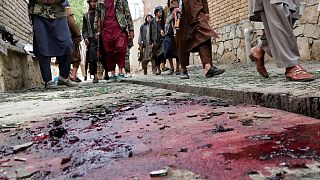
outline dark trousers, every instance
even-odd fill
[[[199,45],[194,51],[197,52],[198,50],[203,67],[205,67],[206,64],[211,64],[209,65],[213,66],[212,57],[212,45],[211,40],[207,40]],[[181,63],[181,67],[187,67],[189,64],[189,60],[190,54],[189,52],[185,52],[185,54],[182,58],[180,57],[179,56],[179,60]]]
[[[165,63],[164,54],[162,53],[161,55],[157,57],[157,56],[154,57],[156,66],[160,66],[162,64],[160,63]]]
[[[86,74],[89,68],[89,71],[90,75],[96,75],[97,73],[97,67],[98,69],[97,64],[97,62],[95,61],[89,61],[91,62],[86,61],[85,68],[85,70]],[[87,77],[87,74],[86,75]]]
[[[42,56],[40,53],[38,56],[40,67],[41,72],[44,82],[48,82],[52,80],[51,65],[51,57],[46,56]],[[56,57],[59,64],[59,75],[62,77],[67,79],[69,77],[71,61],[71,55],[64,55],[66,56],[62,56]]]

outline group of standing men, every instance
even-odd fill
[[[145,74],[148,61],[155,60],[153,68],[156,74],[161,74],[160,65],[164,60],[169,59],[172,74],[174,69],[172,59],[177,58],[176,74],[179,74],[181,79],[189,79],[187,68],[189,64],[189,57],[191,52],[199,52],[203,67],[205,76],[209,78],[224,73],[225,69],[220,69],[214,66],[212,60],[212,38],[217,38],[218,34],[209,26],[210,15],[207,0],[167,0],[168,7],[166,21],[164,17],[164,9],[160,6],[155,8],[153,17],[150,13],[146,17],[146,22],[140,27],[139,46],[142,64]],[[134,27],[127,0],[88,0],[90,9],[83,19],[83,37],[88,47],[87,56],[90,63],[90,71],[96,78],[96,60],[101,59],[107,72],[111,72],[110,82],[124,79],[125,60],[127,53],[128,41],[134,39]],[[252,49],[250,57],[256,64],[257,71],[264,77],[268,79],[269,75],[264,65],[264,53],[271,55],[278,66],[286,69],[285,74],[286,78],[293,81],[310,81],[317,78],[305,70],[299,65],[300,57],[296,40],[293,33],[293,25],[299,16],[300,0],[249,0],[250,20],[255,21],[262,21],[265,28],[260,44]],[[52,85],[51,80],[50,61],[51,57],[56,57],[59,64],[60,74],[58,84],[72,86],[69,76],[71,59],[71,55],[73,51],[73,45],[66,19],[66,12],[63,4],[65,0],[30,0],[29,10],[33,24],[34,36],[34,54],[39,58],[42,75],[47,88]],[[117,64],[119,68],[119,73],[116,77],[115,70]],[[175,23],[179,18],[179,29]]]
[[[187,66],[189,65],[189,57],[191,52],[199,52],[205,75],[208,78],[224,73],[225,70],[213,66],[212,55],[212,43],[211,39],[218,36],[209,25],[209,10],[207,0],[186,1],[182,0],[182,3],[179,3],[179,0],[168,0],[167,4],[168,8],[166,16],[166,20],[164,20],[165,12],[161,6],[155,8],[154,13],[154,17],[150,14],[147,15],[145,23],[140,27],[139,45],[142,64],[145,74],[147,73],[146,64],[150,61],[154,63],[153,69],[158,76],[160,73],[160,64],[168,59],[170,63],[170,74],[173,74],[174,67],[173,66],[172,58],[176,58],[177,62],[176,70],[176,74],[180,76],[181,79],[189,79],[190,77],[187,70]],[[177,14],[180,13],[180,22],[178,30],[175,22],[178,19]]]
[[[171,38],[173,43],[177,48],[177,59],[181,66],[181,79],[188,79],[187,67],[189,64],[189,56],[190,52],[198,51],[204,68],[206,77],[212,77],[223,73],[224,69],[219,69],[213,66],[212,59],[211,38],[217,38],[218,36],[209,25],[209,10],[207,0],[196,0],[192,1],[184,0],[172,0],[167,2],[170,10],[165,25],[161,25],[161,21],[155,11],[155,19],[148,24],[151,15],[147,15],[146,23],[140,28],[140,41],[140,47],[144,48],[144,51],[142,60],[155,58],[156,69],[159,69],[157,61],[164,58],[155,53],[149,56],[151,51],[156,52],[161,51],[161,46],[153,46],[162,41],[155,41],[154,34],[154,27],[161,27],[157,34],[161,37],[166,35],[162,32],[169,23],[168,18],[178,19],[177,14],[180,13],[181,17],[181,24],[174,37]],[[251,60],[255,62],[257,71],[264,77],[268,79],[269,75],[264,65],[264,57],[266,53],[272,57],[279,68],[285,68],[285,78],[292,81],[311,81],[317,78],[316,76],[308,72],[299,65],[300,61],[300,56],[296,39],[293,33],[293,26],[300,16],[300,6],[301,0],[249,0],[249,8],[250,20],[263,22],[265,29],[260,41],[259,45],[253,48],[249,56]],[[166,43],[163,44],[167,52]],[[158,23],[154,26],[154,21]],[[149,33],[148,28],[151,29]]]
[[[134,39],[134,27],[127,0],[88,0],[89,6],[88,12],[83,19],[83,26],[82,35],[87,46],[87,60],[89,63],[90,74],[94,76],[93,82],[97,82],[97,61],[100,60],[106,70],[106,76],[109,71],[111,75],[108,79],[109,82],[120,81],[124,78],[125,61],[127,53],[128,41]],[[76,72],[79,63],[75,61],[72,62],[72,55],[77,52],[79,37],[82,38],[79,32],[73,33],[73,29],[70,23],[69,17],[73,15],[72,13],[66,13],[67,1],[63,0],[29,0],[29,14],[32,22],[34,35],[34,54],[38,57],[42,76],[45,83],[45,88],[55,88],[57,84],[52,81],[51,68],[51,58],[56,57],[59,68],[59,77],[57,85],[76,86],[71,80],[76,80]],[[115,70],[117,64],[119,68],[119,73],[116,77]],[[70,71],[71,61],[73,65],[73,70],[70,75]]]

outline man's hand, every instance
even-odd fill
[[[95,34],[95,37],[98,41],[99,39],[100,33],[99,32]]]
[[[210,15],[209,14],[205,14],[205,21],[209,22],[210,20]]]
[[[89,44],[89,40],[88,39],[84,39],[85,45],[88,46]]]
[[[174,8],[172,12],[173,14],[174,19],[177,19],[177,14],[178,12],[182,14],[182,10],[179,8]]]
[[[161,29],[160,33],[162,37],[165,35],[164,31],[162,30]]]
[[[129,38],[133,40],[134,38],[134,31],[129,31]]]

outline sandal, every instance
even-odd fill
[[[299,65],[289,68],[287,68],[285,74],[286,79],[290,81],[294,81],[303,82],[312,81],[318,78],[314,75],[310,73],[309,73],[305,70]]]

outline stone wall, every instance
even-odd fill
[[[220,34],[220,38],[213,40],[213,52],[215,60],[217,60],[223,63],[232,63],[236,62],[247,63],[247,58],[244,34],[244,30],[251,27],[254,31],[252,35],[252,40],[251,45],[254,46],[259,42],[259,37],[262,35],[263,23],[253,23],[248,20],[248,13],[242,11],[247,10],[243,5],[247,6],[247,2],[241,0],[241,5],[239,5],[237,12],[240,16],[240,17],[233,12],[227,13],[228,9],[234,7],[232,4],[226,1],[214,0],[210,1],[211,21],[212,19],[211,26]],[[302,61],[316,60],[320,60],[320,26],[319,12],[316,11],[319,0],[305,0],[302,4],[301,11],[302,17],[295,25],[294,30],[298,43]],[[213,11],[218,9],[220,13],[221,8],[223,9],[222,16]],[[220,3],[223,7],[216,8]],[[272,60],[269,56],[266,60]],[[217,18],[213,16],[217,14]],[[240,3],[240,0],[236,1]],[[225,21],[221,20],[225,18]],[[245,16],[242,14],[245,13]]]
[[[0,6],[0,25],[1,25],[5,26],[7,30],[15,35],[15,38],[20,39],[25,43],[32,43],[32,30],[29,21],[27,6],[28,0],[0,0],[1,1]]]
[[[303,7],[302,16],[295,28],[294,31],[295,36],[297,37],[300,53],[303,60],[320,60],[320,21],[319,12],[317,12],[317,8],[319,1],[317,0],[308,0],[304,2]]]
[[[23,50],[5,43],[0,39],[0,46],[6,50],[6,54],[0,52],[0,91],[15,90],[37,87],[41,85],[42,81],[39,64],[37,60],[29,55],[25,54]]]

